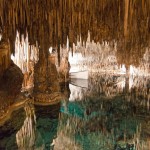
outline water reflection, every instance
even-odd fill
[[[108,75],[105,74],[101,75],[92,75],[92,77],[89,81],[88,87],[85,91],[85,88],[81,90],[81,87],[70,85],[71,96],[71,101],[69,102],[64,101],[61,110],[63,112],[61,118],[58,133],[58,135],[63,136],[67,139],[69,137],[70,142],[66,147],[71,145],[76,147],[76,149],[83,149],[87,150],[93,149],[95,150],[100,149],[104,150],[108,149],[121,150],[125,149],[128,150],[132,149],[141,150],[148,150],[150,145],[149,126],[150,115],[149,106],[150,93],[149,89],[150,83],[150,78],[148,77],[127,76],[119,75]],[[60,144],[63,145],[68,144],[64,141]]]
[[[29,102],[25,104],[24,109],[22,108],[17,111],[14,112],[14,115],[12,115],[10,120],[9,120],[4,124],[0,126],[0,149],[4,149],[13,150],[11,149],[17,150],[15,149],[24,150],[28,150],[32,149],[39,150],[49,150],[53,148],[53,139],[56,138],[57,129],[58,123],[60,104],[55,105],[51,106],[38,106],[34,105]]]
[[[48,106],[43,106],[45,107],[39,106],[35,106],[36,118],[36,123],[37,121],[36,128],[36,132],[38,133],[36,137],[36,150],[41,143],[45,146],[44,147],[43,149],[46,150],[53,149],[54,144],[53,141],[56,138],[57,134],[57,130],[59,118],[60,106],[60,104],[56,104],[58,105]]]
[[[24,108],[25,109],[26,117],[26,118],[23,125],[19,131],[17,132],[16,136],[16,140],[18,147],[18,149],[29,149],[33,147],[34,147],[35,141],[35,136],[36,128],[35,130],[36,125],[35,127],[36,123],[36,119],[35,115],[34,108],[32,105],[28,104],[26,104]]]
[[[124,95],[127,101],[133,101],[137,103],[136,99],[137,101],[141,96],[141,104],[143,100],[149,109],[150,90],[149,88],[150,86],[150,79],[149,77],[135,76],[117,75],[97,74],[92,74],[90,79],[86,82],[88,82],[88,86],[87,88],[83,88],[79,86],[78,85],[78,81],[76,81],[77,85],[76,83],[77,86],[75,86],[75,83],[70,85],[71,95],[70,94],[70,99],[75,99],[73,100],[79,99],[77,100],[84,99],[85,95],[90,97],[101,98],[110,98],[110,99],[116,96],[123,95]]]
[[[0,124],[0,149],[5,150],[5,149],[12,150],[10,149],[14,150],[18,148],[16,142],[16,134],[18,131],[22,126],[26,116],[24,111],[23,108],[20,109],[12,113],[10,120],[6,121],[4,124]]]
[[[79,83],[70,86],[70,98],[63,100],[61,105],[49,106],[40,106],[29,103],[26,103],[24,110],[22,109],[14,113],[19,115],[12,116],[11,121],[9,121],[0,127],[0,149],[14,149],[27,150],[32,149],[39,150],[37,149],[46,150],[111,150],[149,150],[150,142],[150,113],[149,109],[150,93],[149,89],[150,83],[150,77],[142,77],[118,75],[112,75],[100,74],[102,75],[93,74],[91,78],[88,81],[88,86],[85,87],[77,86]]]

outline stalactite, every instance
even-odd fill
[[[21,35],[21,39],[20,40],[20,36],[18,32],[17,32],[15,44],[15,53],[14,57],[13,54],[11,57],[14,62],[17,66],[19,66],[23,73],[24,74],[23,89],[26,88],[34,87],[33,86],[33,74],[34,68],[33,70],[34,63],[35,65],[38,61],[39,57],[38,54],[39,56],[39,51],[37,43],[36,42],[36,46],[32,45],[30,47],[28,39],[28,34],[27,34],[25,39],[23,35]]]
[[[120,61],[117,56],[118,54],[118,44],[120,44],[116,42],[115,41],[113,46],[111,42],[103,42],[102,44],[94,42],[95,41],[90,41],[91,36],[89,31],[88,36],[89,37],[85,40],[88,41],[84,44],[82,44],[81,39],[78,39],[77,43],[78,44],[73,46],[72,50],[74,54],[73,56],[70,51],[70,55],[69,53],[71,68],[71,72],[75,72],[83,70],[89,70],[89,72],[97,72],[101,73],[104,72],[116,74],[121,73],[121,74],[125,74],[127,73],[127,69],[124,62],[123,61],[121,62]],[[141,59],[141,60],[139,63],[138,68],[135,63],[130,63],[133,64],[128,66],[129,74],[132,75],[146,76],[150,75],[150,67],[148,66],[150,53],[150,49],[148,48],[146,48],[145,53]],[[62,51],[67,51],[66,49],[62,49]],[[79,54],[83,56],[81,58],[79,55]],[[120,66],[120,62],[122,67],[118,67]],[[72,57],[72,59],[74,60],[71,60]],[[73,61],[73,65],[72,62],[72,61]]]
[[[29,36],[29,43],[35,44],[37,40],[39,44],[49,43],[50,46],[55,47],[59,45],[65,45],[67,40],[67,36],[69,37],[70,47],[73,47],[73,43],[77,44],[77,36],[81,35],[83,42],[87,42],[86,41],[89,29],[90,30],[91,36],[91,40],[94,40],[95,42],[110,41],[114,40],[122,39],[123,36],[127,36],[128,31],[128,40],[137,54],[139,50],[135,47],[138,46],[148,45],[150,37],[149,30],[149,8],[150,4],[149,1],[143,0],[140,3],[139,1],[113,0],[111,2],[108,0],[98,1],[88,0],[84,1],[78,0],[72,1],[68,0],[58,1],[53,0],[49,0],[42,2],[40,0],[32,1],[16,0],[16,3],[10,0],[0,0],[0,8],[1,28],[6,27],[9,29],[7,35],[8,38],[15,37],[16,31],[17,29],[20,33],[25,34],[27,29]],[[128,51],[132,51],[130,47],[130,50],[126,49],[123,51],[127,51],[127,60],[129,57]],[[43,27],[44,25],[44,30],[43,37],[40,36],[43,31]],[[44,36],[47,41],[42,41]],[[48,53],[48,49],[46,49],[44,53]],[[144,54],[143,50],[140,55]],[[12,53],[15,49],[11,49]],[[133,9],[137,7],[139,9]],[[128,59],[127,62],[131,62]]]

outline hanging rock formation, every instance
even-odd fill
[[[29,40],[31,44],[35,44],[36,41],[38,41],[44,56],[42,57],[47,57],[47,53],[48,49],[42,47],[42,45],[56,47],[58,48],[58,59],[60,52],[60,45],[66,44],[67,36],[69,37],[69,43],[70,47],[77,42],[77,37],[81,36],[82,41],[87,41],[88,29],[91,34],[91,39],[96,42],[104,40],[110,41],[113,40],[122,40],[125,38],[127,45],[128,46],[124,47],[124,42],[120,51],[125,51],[126,60],[127,58],[128,60],[129,52],[140,52],[142,56],[142,51],[141,51],[135,47],[143,46],[143,47],[149,44],[150,33],[150,22],[149,18],[150,10],[150,2],[146,0],[137,1],[115,0],[110,1],[108,0],[100,1],[94,0],[74,0],[76,1],[68,0],[48,0],[44,1],[38,0],[25,0],[27,1],[19,0],[14,1],[8,0],[1,0],[0,5],[0,25],[2,29],[6,26],[7,37],[10,39],[11,47],[13,48],[14,41],[16,34],[16,30],[26,35],[27,30],[29,34]],[[12,48],[12,52],[15,50]]]

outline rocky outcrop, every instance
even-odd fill
[[[0,120],[4,118],[4,119],[6,118],[5,115],[8,115],[9,111],[11,111],[10,107],[11,108],[14,107],[15,109],[16,104],[18,105],[27,99],[24,98],[26,97],[21,96],[20,93],[22,86],[23,79],[23,75],[19,67],[12,62],[11,62],[10,66],[4,71],[2,78],[0,78]]]
[[[11,63],[11,64],[6,70],[3,75],[2,79],[1,80],[1,85],[0,87],[2,91],[7,91],[7,94],[11,96],[16,96],[20,93],[22,86],[23,79],[23,75],[19,67],[12,62]]]
[[[11,106],[17,101],[16,98],[20,93],[22,86],[23,79],[23,75],[19,67],[12,62],[11,63],[10,54],[10,45],[7,39],[4,35],[3,38],[0,42],[0,121],[2,117],[3,118],[7,118],[4,116],[7,114],[10,107]]]

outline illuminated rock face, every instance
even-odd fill
[[[55,92],[59,92],[58,74],[57,69],[55,63],[52,62],[53,57],[49,57],[48,62],[47,64],[43,64],[40,60],[35,66],[34,83],[34,91],[37,92],[45,92],[50,93]]]

